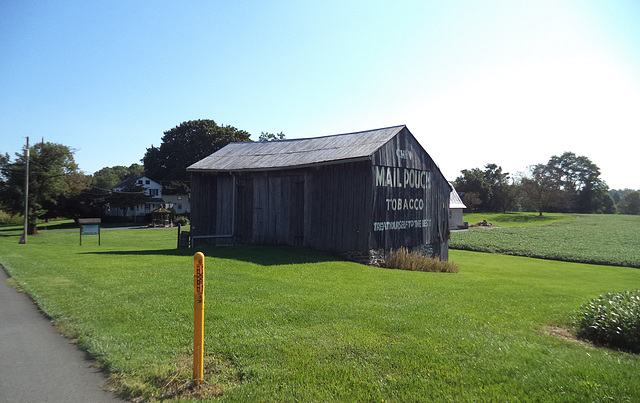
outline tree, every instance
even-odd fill
[[[484,172],[478,168],[461,171],[461,175],[454,182],[454,186],[458,192],[468,194],[467,199],[462,198],[466,205],[473,211],[505,211],[515,202],[515,194],[514,187],[509,182],[510,177],[508,173],[502,172],[502,168],[495,164],[486,164]]]
[[[56,215],[72,218],[77,222],[78,219],[84,217],[98,217],[103,216],[105,200],[109,193],[100,189],[94,187],[90,187],[77,194],[72,197],[61,199],[56,210]]]
[[[96,216],[101,214],[100,205],[101,196],[104,197],[105,192],[98,192],[101,195],[92,197],[96,192],[91,189],[91,177],[81,172],[77,171],[64,176],[68,186],[68,192],[59,196],[54,203],[47,202],[42,205],[46,209],[46,213],[41,217],[46,220],[57,217],[62,217],[73,218],[76,222],[79,217]]]
[[[542,164],[538,164],[530,167],[530,176],[521,178],[521,189],[525,199],[525,204],[531,205],[535,211],[538,211],[541,217],[544,211],[556,206],[559,204],[562,197],[562,193],[557,182],[554,174],[547,165]]]
[[[635,191],[637,191],[633,189],[626,188],[624,189],[611,189],[609,192],[613,199],[616,204],[619,204],[622,199],[629,193]]]
[[[600,169],[588,158],[584,156],[578,156],[571,152],[566,152],[559,156],[552,156],[547,164],[547,168],[555,183],[563,192],[564,198],[564,211],[583,213],[611,212],[611,207],[613,203],[609,200],[608,193],[608,187],[604,181],[600,178]]]
[[[473,211],[488,211],[485,204],[489,198],[489,195],[491,190],[489,185],[485,181],[483,172],[478,168],[474,168],[470,170],[465,169],[461,171],[461,175],[454,182],[454,186],[459,193],[464,193],[463,202]]]
[[[473,212],[478,210],[481,205],[482,205],[482,201],[478,193],[476,192],[470,191],[472,192],[464,192],[463,196],[461,198],[463,202],[468,209]]]
[[[260,136],[258,141],[274,141],[283,140],[285,139],[285,135],[282,131],[276,134],[265,132],[261,132]]]
[[[231,142],[251,141],[249,133],[231,126],[219,126],[212,120],[198,120],[184,122],[170,130],[165,132],[160,147],[150,146],[143,157],[144,166],[147,176],[157,181],[164,182],[177,182],[182,183],[189,187],[189,175],[186,170],[188,166],[210,155]]]
[[[529,176],[522,178],[520,187],[524,196],[523,204],[530,205],[542,214],[542,210],[585,213],[615,213],[615,204],[609,193],[607,184],[600,178],[600,169],[585,156],[578,156],[571,152],[566,152],[559,156],[552,156],[546,164],[538,164],[530,167]]]
[[[604,181],[598,179],[597,181],[591,182],[587,182],[578,193],[577,195],[575,207],[577,212],[597,214],[614,214],[616,211],[616,207],[615,202],[608,191],[608,187]]]
[[[624,197],[620,200],[618,207],[621,214],[625,214],[638,215],[640,214],[640,192],[636,191],[632,191],[627,193],[626,193]]]
[[[73,151],[68,147],[61,144],[42,142],[30,147],[29,167],[28,226],[28,235],[36,234],[36,220],[45,216],[49,210],[55,207],[61,198],[72,196],[74,189],[75,179],[77,179],[78,167],[73,158]],[[0,160],[0,169],[2,178],[2,186],[0,190],[0,199],[5,209],[12,214],[24,214],[24,190],[26,167],[26,155],[17,153],[15,162],[11,162],[7,155]],[[76,191],[83,187],[75,187]]]
[[[483,173],[484,179],[488,185],[490,190],[489,197],[487,201],[487,208],[491,211],[500,211],[505,212],[513,203],[515,199],[515,192],[512,185],[508,182],[510,178],[509,173],[502,172],[502,167],[495,164],[487,164]]]
[[[144,188],[137,185],[133,182],[132,186],[125,188],[120,191],[112,191],[105,199],[106,204],[111,208],[119,208],[123,210],[123,216],[126,221],[127,211],[145,203],[148,198],[144,192]],[[134,220],[135,222],[135,215]]]
[[[98,188],[106,190],[111,189],[112,187],[128,178],[138,178],[143,176],[144,168],[141,164],[133,163],[129,167],[121,166],[105,167],[94,173],[92,179],[92,185]]]

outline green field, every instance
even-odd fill
[[[549,224],[533,215],[518,213],[493,215],[474,214],[469,218],[477,222],[488,217],[487,221],[504,228],[472,228],[467,231],[453,231],[450,242],[451,248],[567,261],[635,267],[640,268],[640,216],[620,215],[547,215]]]
[[[522,227],[537,226],[575,219],[577,215],[557,213],[546,213],[541,216],[537,213],[531,212],[508,212],[504,213],[468,213],[464,214],[464,221],[468,222],[471,227],[485,220],[494,226],[505,227]]]
[[[639,288],[640,270],[629,268],[591,265],[453,250],[450,258],[461,267],[458,274],[442,274],[380,269],[342,261],[324,254],[282,247],[221,247],[202,250],[207,256],[205,346],[209,400],[241,401],[640,401],[640,358],[636,355],[589,346],[572,340],[566,331],[578,307],[602,293]],[[113,383],[123,394],[148,399],[167,397],[189,385],[192,347],[193,250],[175,250],[176,230],[110,230],[102,233],[102,246],[97,246],[97,239],[88,236],[79,247],[77,232],[46,232],[19,246],[17,234],[0,232],[0,261],[13,277],[10,281],[24,288],[63,331],[94,356],[112,376]]]

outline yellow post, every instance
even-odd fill
[[[204,357],[203,351],[204,339],[204,275],[205,269],[204,254],[198,251],[194,256],[194,347],[193,370],[193,380],[196,385],[200,385],[203,383],[204,367],[203,359]]]

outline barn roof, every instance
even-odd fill
[[[265,170],[285,168],[291,168],[319,164],[352,161],[366,159],[406,127],[402,125],[391,127],[359,132],[311,138],[282,140],[267,142],[237,142],[231,143],[214,153],[188,167],[187,171],[228,171],[251,170]]]

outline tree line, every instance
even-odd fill
[[[82,173],[74,159],[75,150],[68,146],[44,141],[29,147],[28,196],[28,235],[37,234],[36,226],[37,220],[46,220],[57,217],[73,218],[102,216],[106,205],[126,209],[142,204],[146,199],[143,190],[134,180],[144,175],[162,184],[165,189],[171,189],[186,194],[190,193],[190,182],[186,167],[208,156],[231,142],[251,141],[249,132],[227,125],[219,125],[213,120],[196,120],[184,122],[164,133],[159,147],[149,146],[141,159],[142,164],[135,163],[128,166],[105,167],[90,175]],[[12,159],[8,153],[0,154],[0,210],[12,215],[22,215],[25,211],[25,179],[27,171],[27,153],[25,148]],[[261,132],[258,141],[281,140],[285,138],[284,133]],[[123,183],[122,192],[111,192],[112,187]]]
[[[640,214],[640,192],[631,190],[610,190],[605,182],[600,176],[600,168],[585,156],[579,156],[572,152],[565,152],[559,156],[553,155],[548,162],[529,166],[528,172],[511,175],[495,164],[491,163],[485,165],[484,169],[478,168],[463,170],[453,183],[469,211],[476,212],[537,211],[541,216],[543,212],[567,212],[591,214]]]
[[[151,145],[141,159],[142,164],[135,163],[128,166],[105,167],[90,175],[83,174],[74,159],[74,151],[70,146],[42,141],[29,147],[28,234],[35,234],[37,220],[59,217],[73,218],[102,216],[106,205],[126,209],[144,203],[146,196],[134,180],[144,175],[162,184],[164,188],[186,194],[190,194],[190,180],[186,168],[232,142],[252,141],[248,132],[228,125],[218,125],[214,120],[196,120],[184,122],[165,132],[158,147]],[[531,211],[640,214],[640,192],[631,190],[609,191],[607,185],[600,177],[600,169],[586,157],[567,152],[559,156],[554,156],[546,163],[530,167],[528,173],[512,176],[496,164],[488,164],[482,169],[463,170],[453,183],[470,211]],[[24,150],[12,159],[8,153],[0,154],[0,210],[13,215],[24,215],[25,185],[27,156]],[[285,139],[284,133],[261,132],[258,141],[276,141]],[[112,187],[128,182],[121,192],[111,192]]]

